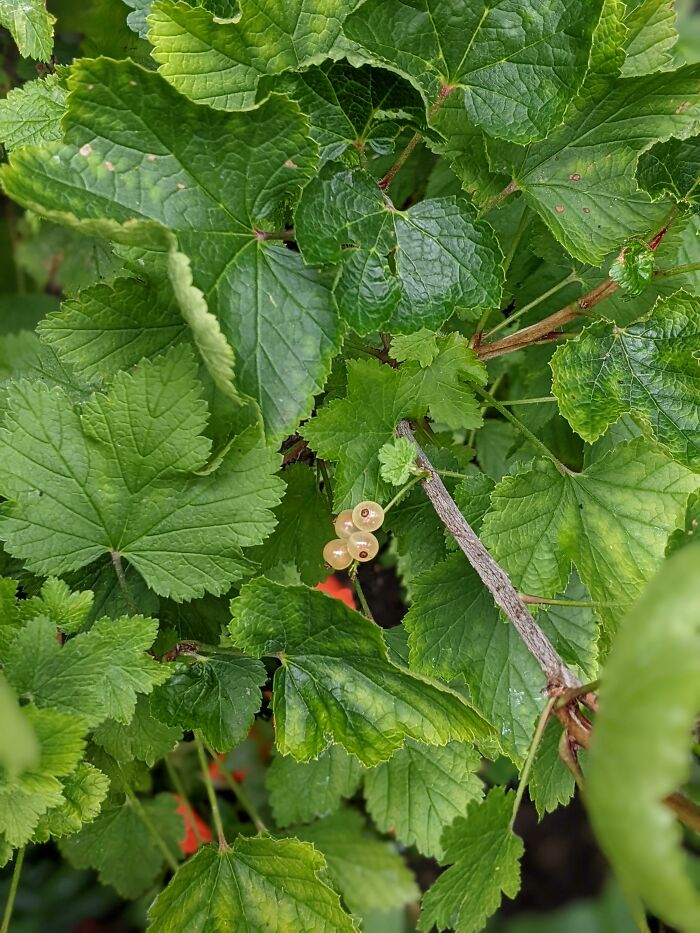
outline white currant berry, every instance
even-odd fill
[[[323,551],[323,556],[326,563],[335,570],[341,570],[346,568],[351,564],[353,559],[349,553],[346,540],[338,538],[331,541],[326,544]]]
[[[348,509],[340,513],[335,520],[334,527],[340,538],[347,538],[353,533],[358,530],[357,526],[354,524],[352,514],[353,516],[352,510]]]
[[[361,562],[366,562],[371,560],[378,554],[379,544],[377,539],[372,533],[365,531],[357,531],[350,536],[347,540],[347,550],[352,558]]]
[[[384,519],[384,510],[378,503],[370,500],[365,500],[356,505],[352,511],[352,520],[357,528],[362,531],[374,531],[381,527]]]

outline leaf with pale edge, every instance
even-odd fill
[[[543,136],[563,118],[567,106],[576,93],[586,73],[593,32],[600,14],[602,0],[573,5],[562,0],[530,0],[525,16],[517,0],[497,0],[488,4],[483,0],[467,4],[446,0],[402,0],[393,4],[380,0],[369,0],[345,21],[344,34],[358,46],[353,51],[371,64],[380,64],[404,76],[420,89],[428,105],[434,105],[446,88],[459,99],[471,122],[493,135],[523,144]]]
[[[282,6],[273,0],[240,0],[238,16],[223,23],[206,10],[173,0],[155,0],[148,21],[148,38],[154,47],[152,53],[162,75],[182,93],[198,103],[224,110],[247,110],[255,105],[259,82],[262,77],[319,63],[328,57],[339,35],[343,20],[356,4],[357,0],[287,0]]]
[[[151,933],[169,933],[173,930],[264,930],[270,933],[328,933],[352,933],[357,929],[353,920],[343,910],[338,895],[322,880],[326,864],[323,856],[311,845],[294,839],[250,838],[238,835],[230,849],[218,850],[209,846],[202,849],[182,867],[156,899],[149,911]]]
[[[489,725],[451,690],[390,664],[381,630],[363,616],[322,592],[301,587],[285,587],[260,578],[244,586],[239,597],[232,602],[231,632],[235,642],[253,656],[279,656],[282,663],[274,676],[273,697],[277,747],[284,754],[292,754],[300,761],[309,761],[325,749],[330,739],[358,757],[363,764],[371,766],[389,758],[410,737],[430,744],[443,745],[452,739],[470,740],[491,734]]]
[[[635,297],[642,293],[652,280],[654,272],[655,253],[645,242],[637,242],[625,248],[612,264],[609,271],[609,276],[620,288],[623,292],[631,297]]]
[[[294,828],[293,833],[296,838],[311,844],[325,856],[331,881],[342,896],[350,911],[361,916],[373,910],[386,911],[417,901],[420,893],[412,873],[392,844],[367,831],[363,817],[356,811],[347,809],[306,826]]]
[[[595,603],[602,624],[601,648],[606,648],[626,608],[635,600],[662,560],[668,534],[680,523],[689,493],[698,486],[698,478],[681,465],[669,460],[660,449],[642,437],[620,444],[579,474],[561,474],[550,461],[536,461],[530,470],[502,479],[492,494],[492,510],[484,517],[482,540],[521,591],[550,598],[566,589],[572,560]]]
[[[700,928],[700,896],[689,875],[690,863],[682,844],[682,830],[671,811],[662,800],[688,779],[692,730],[700,703],[700,581],[694,549],[685,549],[665,565],[624,622],[613,645],[599,694],[600,705],[586,773],[586,799],[596,836],[628,896],[644,902],[653,913],[670,926],[689,931]]]
[[[62,136],[61,120],[65,112],[67,94],[64,77],[57,74],[49,74],[45,78],[32,81],[10,91],[4,99],[0,101],[0,141],[7,150],[26,145],[32,145],[59,140]]]
[[[136,806],[127,799],[122,804],[110,803],[105,805],[97,818],[83,827],[79,832],[60,840],[59,847],[62,854],[75,869],[94,868],[101,883],[113,886],[123,898],[134,899],[147,892],[155,882],[162,869],[164,857]],[[179,854],[179,844],[185,833],[184,819],[177,811],[178,803],[174,795],[164,793],[151,798],[138,801],[148,820],[158,828],[159,836],[176,859]]]
[[[416,455],[415,446],[406,438],[401,437],[384,445],[378,452],[378,458],[380,465],[380,475],[382,480],[395,486],[403,486],[416,469]]]
[[[689,139],[674,139],[656,145],[642,155],[638,163],[637,178],[639,185],[654,197],[669,195],[680,201],[685,201],[693,205],[700,203],[700,136],[695,136]]]
[[[528,793],[535,806],[540,820],[547,813],[552,812],[560,806],[568,804],[574,794],[575,788],[574,777],[559,755],[559,744],[562,734],[562,730],[558,722],[552,719],[548,723],[537,750],[528,782]]]
[[[56,18],[46,10],[46,0],[0,0],[0,25],[8,29],[15,41],[22,57],[36,59],[43,62],[50,62],[53,46],[53,26]]]
[[[674,0],[642,0],[637,6],[629,10],[623,21],[627,31],[625,43],[626,56],[621,72],[624,77],[648,74],[661,70],[667,70],[672,64],[674,47],[678,38],[675,26],[676,14]]]
[[[260,687],[265,683],[267,676],[264,666],[258,660],[224,654],[199,656],[193,663],[179,661],[170,667],[176,668],[168,681],[153,693],[151,707],[155,716],[170,725],[199,731],[217,752],[228,751],[245,738],[261,705]]]
[[[236,389],[259,403],[268,435],[277,439],[290,431],[312,410],[313,396],[320,391],[340,341],[340,327],[330,287],[315,269],[305,266],[300,256],[274,241],[266,241],[261,231],[275,232],[284,226],[284,214],[316,167],[317,147],[296,104],[276,95],[249,113],[224,114],[187,102],[158,75],[128,62],[83,59],[71,69],[68,113],[64,119],[65,143],[17,150],[1,174],[4,188],[15,200],[62,223],[145,248],[168,251],[166,228],[176,237],[178,250],[191,260],[192,282],[182,312],[199,313],[192,287],[200,291],[237,358]],[[182,4],[188,18],[201,12]]]
[[[266,774],[266,785],[269,792],[270,803],[276,823],[280,826],[287,826],[293,823],[307,822],[317,817],[327,816],[339,808],[343,798],[351,797],[357,789],[361,779],[363,768],[358,759],[346,752],[342,746],[332,744],[316,758],[306,762],[299,762],[290,755],[284,756],[276,754]]]
[[[631,413],[644,431],[662,444],[676,460],[700,472],[700,298],[679,292],[657,302],[651,313],[636,323],[620,327],[601,321],[586,328],[578,338],[559,348],[552,359],[553,380],[552,389],[558,400],[561,413],[586,441],[594,442],[623,414]]]
[[[388,761],[379,764],[365,775],[364,790],[367,808],[378,828],[385,832],[394,831],[397,839],[407,845],[415,845],[422,854],[442,859],[443,851],[440,840],[444,829],[457,817],[464,813],[469,802],[483,796],[483,784],[475,773],[481,766],[481,758],[475,747],[459,742],[451,742],[443,747],[431,747],[408,740],[404,748],[397,751]]]
[[[153,362],[144,361],[131,373],[119,372],[106,395],[95,395],[79,412],[61,390],[52,390],[41,383],[15,382],[9,390],[9,408],[0,438],[0,489],[11,501],[3,505],[0,532],[9,552],[23,559],[34,572],[62,574],[91,563],[106,552],[124,555],[157,594],[189,600],[207,591],[223,594],[246,567],[239,548],[260,543],[275,525],[271,508],[279,502],[281,481],[273,475],[280,458],[263,444],[252,429],[238,436],[216,470],[200,476],[212,444],[203,434],[208,410],[202,400],[190,349],[181,345]]]
[[[667,545],[666,552],[667,556],[673,553],[683,547],[691,543],[697,544],[700,539],[700,491],[696,491],[688,500],[686,513],[684,527],[676,530],[670,537]]]
[[[428,932],[434,924],[438,930],[453,930],[457,933],[477,933],[500,905],[503,894],[514,899],[520,887],[520,859],[524,850],[522,841],[510,829],[514,794],[497,787],[492,789],[484,801],[472,801],[468,806],[466,816],[458,818],[443,834],[442,843],[445,850],[444,862],[453,863],[437,880],[423,898],[419,929]]]
[[[28,620],[42,615],[50,620],[55,627],[67,634],[75,634],[87,623],[93,607],[94,595],[91,590],[72,592],[65,581],[51,576],[44,582],[38,595],[18,602],[17,609],[22,619]]]
[[[96,818],[107,795],[109,787],[109,780],[105,774],[87,762],[78,762],[76,770],[63,780],[63,800],[59,805],[48,810],[41,818],[34,834],[34,841],[45,842],[51,837],[55,838],[67,836],[79,831],[84,824],[90,822]]]
[[[148,696],[141,694],[138,698],[133,717],[127,724],[113,719],[104,720],[92,733],[92,741],[101,747],[117,761],[125,762],[137,759],[145,762],[150,767],[172,750],[181,738],[184,727],[167,725],[155,717],[151,712]]]

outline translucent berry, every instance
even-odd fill
[[[384,518],[384,509],[377,503],[370,500],[359,502],[352,511],[352,520],[357,528],[362,531],[374,531],[382,526]]]
[[[379,545],[377,539],[372,533],[365,531],[357,531],[350,536],[346,541],[348,554],[353,558],[361,562],[371,561],[378,553]]]
[[[347,538],[353,533],[358,530],[357,526],[354,524],[352,514],[353,516],[352,510],[348,509],[341,512],[335,520],[334,527],[340,538]]]
[[[353,559],[349,553],[346,540],[338,538],[331,541],[324,547],[323,556],[326,563],[335,570],[341,570],[347,568],[351,563]]]

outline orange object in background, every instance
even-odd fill
[[[177,812],[183,817],[185,828],[185,834],[183,838],[180,842],[180,848],[184,855],[191,855],[195,853],[201,844],[207,844],[212,841],[212,832],[210,828],[192,807],[191,813],[194,818],[194,826],[190,817],[190,812],[179,795],[173,794],[178,802]]]
[[[331,574],[324,582],[317,584],[316,589],[326,592],[329,595],[342,601],[351,608],[355,609],[356,607],[354,592],[351,586],[341,581],[335,574]]]
[[[209,772],[210,776],[214,781],[223,782],[225,779],[219,766],[219,763],[224,763],[226,756],[223,752],[217,755],[217,760],[210,761],[209,768]],[[235,780],[240,783],[245,779],[247,771],[243,770],[234,770],[229,772]]]

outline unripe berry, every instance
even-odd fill
[[[356,505],[352,511],[352,521],[359,530],[371,532],[381,527],[384,519],[384,509],[377,503],[370,500],[365,500]]]
[[[358,530],[353,521],[352,510],[348,509],[341,512],[335,520],[334,527],[340,538],[347,538],[353,533]]]
[[[339,538],[328,542],[324,548],[323,555],[325,562],[331,567],[336,570],[341,570],[347,568],[352,562],[353,558],[350,556],[347,545],[347,541]]]
[[[361,562],[366,562],[371,560],[378,554],[379,544],[377,539],[372,533],[365,531],[357,531],[346,540],[347,550],[352,558]]]

